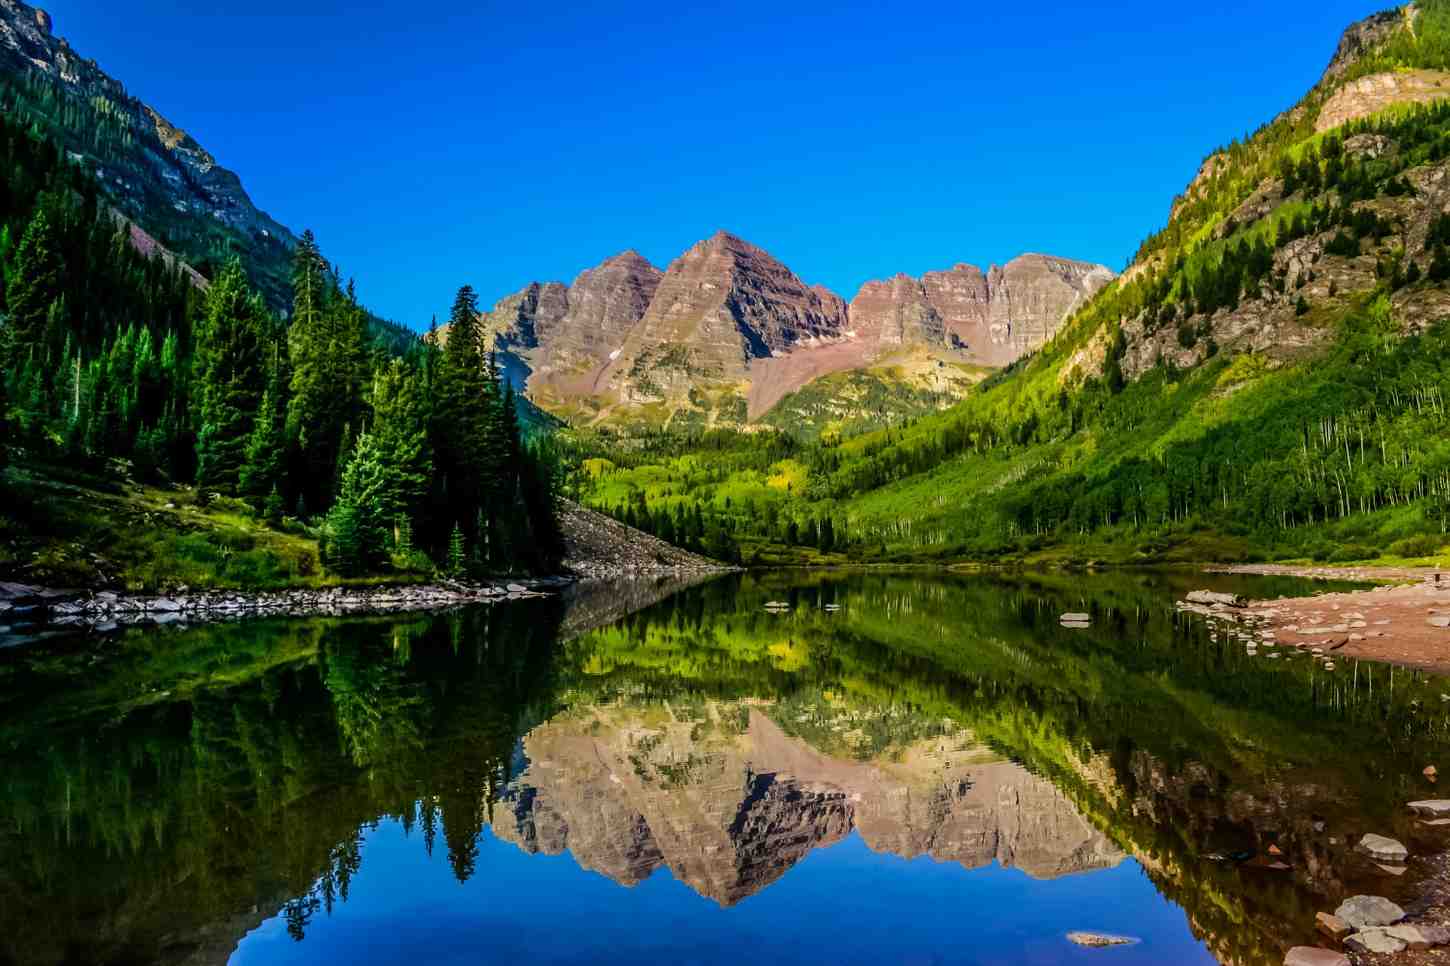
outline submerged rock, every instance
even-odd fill
[[[1284,966],[1350,966],[1350,962],[1346,956],[1336,951],[1315,947],[1300,946],[1291,948],[1285,957]]]
[[[1066,939],[1079,946],[1098,948],[1115,946],[1134,945],[1140,942],[1138,938],[1118,935],[1086,931],[1075,931],[1067,933]]]
[[[1415,814],[1433,818],[1450,818],[1450,800],[1421,800],[1408,803],[1407,807]]]
[[[1422,950],[1450,943],[1450,929],[1443,926],[1402,924],[1383,928],[1381,931],[1391,937],[1404,942],[1409,949]]]
[[[1186,596],[1186,600],[1191,603],[1207,605],[1221,605],[1233,607],[1242,607],[1246,603],[1240,595],[1205,590],[1191,591]]]
[[[1354,951],[1383,954],[1391,954],[1400,952],[1407,948],[1407,942],[1391,934],[1387,930],[1378,928],[1369,928],[1356,933],[1348,938],[1345,943],[1346,947]]]
[[[1405,912],[1400,906],[1381,896],[1357,895],[1344,900],[1334,913],[1337,917],[1357,929],[1390,925],[1400,922],[1405,916]]]
[[[1409,855],[1408,850],[1403,844],[1394,839],[1373,833],[1368,833],[1362,837],[1358,845],[1359,849],[1377,859],[1393,862],[1403,862],[1407,860]]]

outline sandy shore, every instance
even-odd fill
[[[1322,649],[1336,658],[1359,658],[1450,674],[1450,574],[1426,568],[1371,567],[1359,568],[1297,567],[1277,565],[1248,565],[1218,569],[1214,572],[1281,575],[1345,581],[1371,581],[1381,584],[1370,589],[1345,592],[1328,592],[1307,597],[1250,602],[1245,611],[1255,617],[1258,630],[1270,632],[1280,645]]]

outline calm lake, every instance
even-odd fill
[[[1168,572],[1012,577],[871,573],[751,573],[676,591],[647,584],[428,616],[240,623],[40,641],[0,653],[0,962],[196,964],[578,962],[765,963],[1280,963],[1288,945],[1314,942],[1313,915],[1355,892],[1413,897],[1416,875],[1379,866],[1351,848],[1366,831],[1395,836],[1418,852],[1450,846],[1450,833],[1410,819],[1403,803],[1436,794],[1420,770],[1436,761],[1445,772],[1450,681],[1348,660],[1327,672],[1305,656],[1251,654],[1173,608],[1185,591],[1206,586],[1265,597],[1306,591],[1302,582]],[[1136,945],[1084,950],[1065,937],[1080,929],[1134,937]],[[1090,628],[1061,627],[1066,611],[1090,613]]]

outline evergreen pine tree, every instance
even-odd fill
[[[197,443],[197,482],[199,486],[229,493],[236,492],[247,441],[263,390],[264,373],[261,355],[261,330],[266,313],[258,296],[249,288],[238,259],[231,259],[208,290],[205,316],[198,327],[196,355],[196,381],[200,404],[200,427]]]
[[[476,551],[481,534],[473,532],[485,495],[484,466],[491,388],[484,367],[479,345],[477,298],[470,286],[464,286],[458,291],[451,311],[446,342],[438,363],[432,424],[432,439],[437,469],[436,503],[446,504],[449,518],[467,522],[469,530],[465,535]]]
[[[264,517],[269,523],[276,525],[281,523],[285,512],[285,503],[275,482],[264,504],[263,509]]]
[[[357,425],[362,413],[362,391],[367,360],[364,343],[366,317],[350,286],[346,293],[336,292],[336,283],[309,232],[305,234],[294,254],[292,323],[288,331],[290,386],[287,421],[287,437],[295,442],[300,462],[296,481],[314,507],[328,507],[335,491],[335,471],[348,461],[343,449],[346,427]]]
[[[455,523],[449,539],[447,551],[447,573],[451,576],[457,578],[463,576],[466,571],[466,549],[464,536],[461,526]]]
[[[264,390],[251,433],[245,446],[244,461],[239,473],[239,494],[251,502],[261,512],[272,495],[278,494],[283,456],[282,417],[274,389],[270,387]]]
[[[7,278],[6,295],[9,313],[3,362],[12,371],[25,359],[34,356],[44,359],[44,341],[52,316],[52,307],[60,296],[64,268],[58,226],[48,204],[43,199],[36,209],[22,237]]]
[[[381,457],[370,434],[364,432],[358,438],[343,473],[336,500],[327,518],[329,556],[328,565],[343,576],[354,576],[374,570],[386,557],[386,523],[382,508],[382,497],[384,470]]]
[[[380,493],[381,511],[386,519],[396,528],[399,520],[411,520],[419,511],[431,477],[433,463],[428,431],[428,415],[422,391],[420,372],[400,359],[395,359],[375,373],[372,388],[373,423],[371,434],[383,468],[383,479]]]

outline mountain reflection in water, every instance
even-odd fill
[[[1173,600],[1208,577],[1175,573],[999,579],[946,574],[748,574],[681,590],[653,586],[414,618],[257,622],[186,629],[138,629],[108,638],[45,643],[0,653],[0,959],[17,963],[431,961],[635,959],[665,953],[697,962],[737,959],[743,942],[762,960],[1060,962],[1090,955],[1062,939],[1067,929],[1108,929],[1144,940],[1112,955],[1124,962],[1207,961],[1278,964],[1287,945],[1312,939],[1313,914],[1352,891],[1413,895],[1415,874],[1391,875],[1349,847],[1366,830],[1397,836],[1417,852],[1446,847],[1445,831],[1409,821],[1402,803],[1432,792],[1419,770],[1445,748],[1444,682],[1368,664],[1327,673],[1307,661],[1255,659],[1174,612]],[[1292,591],[1292,583],[1218,580],[1263,595]],[[1088,630],[1060,627],[1064,610],[1091,613]]]

